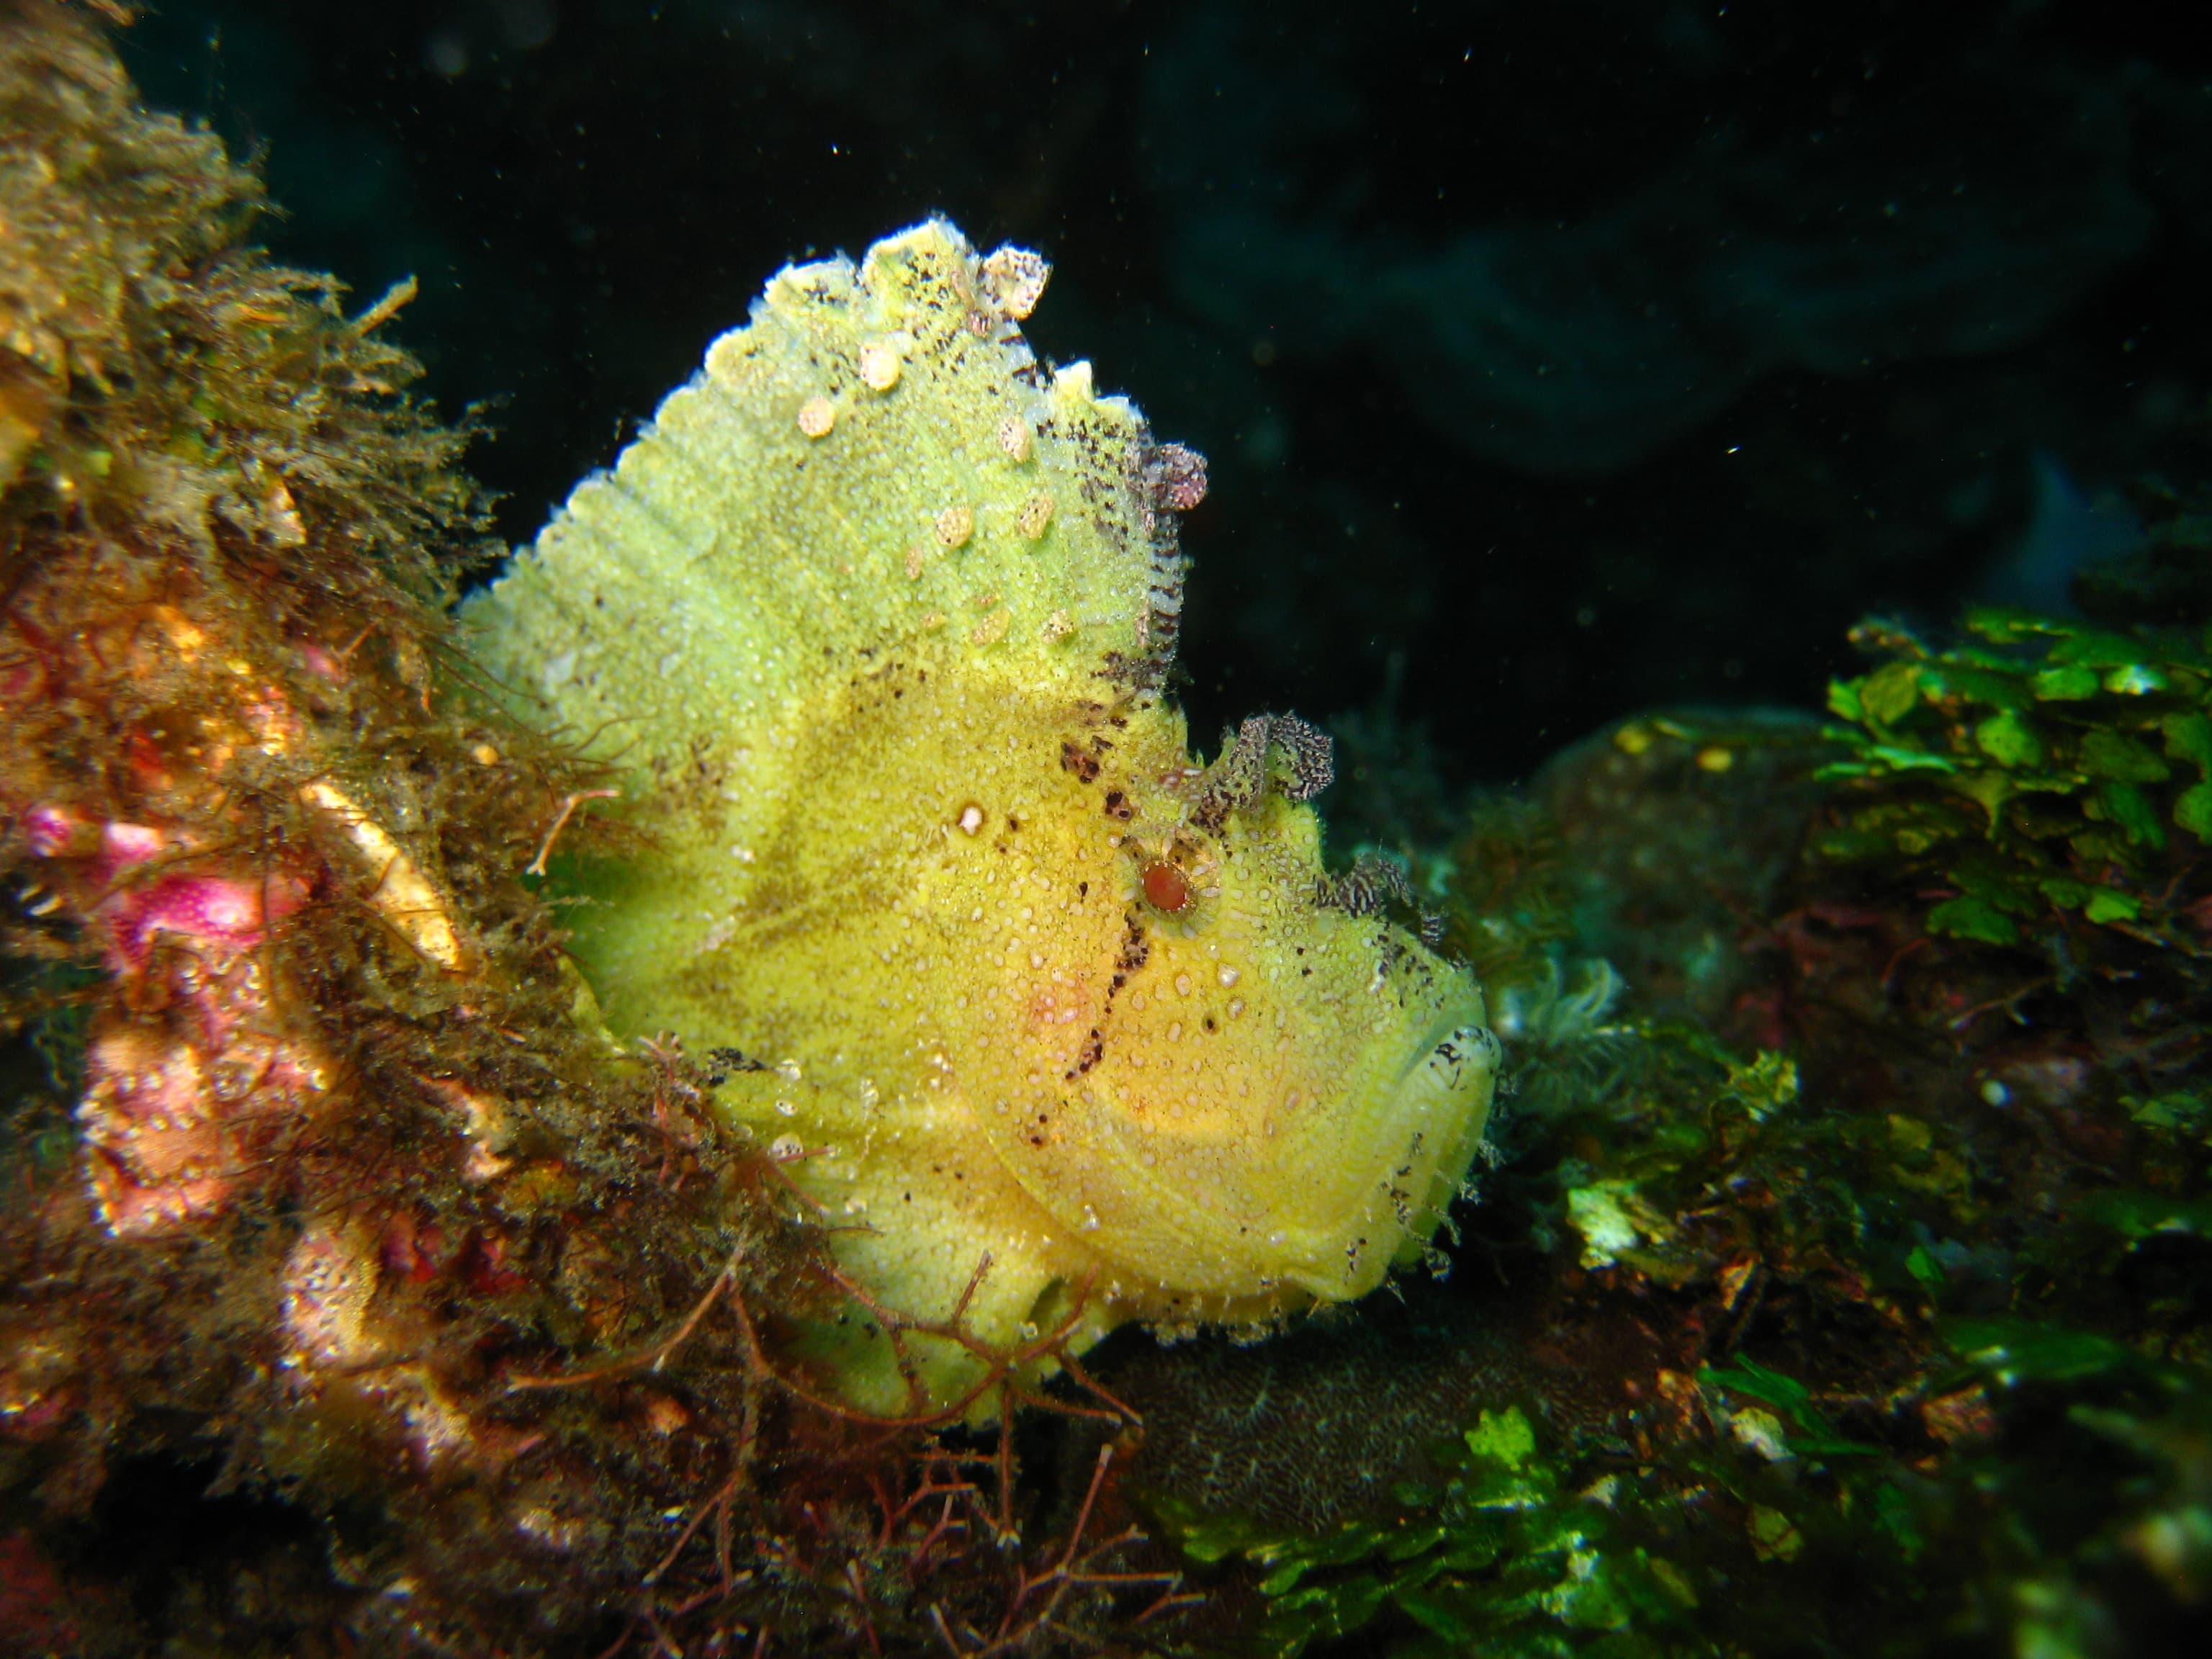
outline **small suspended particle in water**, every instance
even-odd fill
[[[981,275],[984,289],[1000,311],[1017,321],[1029,318],[1041,298],[1050,273],[1050,264],[1033,251],[1006,245],[992,252],[982,264]]]
[[[956,549],[964,545],[972,536],[975,526],[975,515],[971,507],[963,505],[957,505],[942,509],[935,521],[935,533],[939,542],[949,549]]]
[[[879,392],[886,392],[896,386],[901,378],[902,362],[897,350],[887,342],[872,341],[862,347],[859,355],[860,373],[862,380],[870,388]]]
[[[828,398],[817,396],[804,401],[798,410],[797,422],[802,433],[811,440],[826,436],[833,428],[837,418],[836,407]]]

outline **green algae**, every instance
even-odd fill
[[[1414,1656],[1476,1650],[1508,1654],[1553,1652],[1572,1638],[1676,1625],[1698,1605],[1693,1588],[1673,1565],[1622,1539],[1613,1517],[1618,1483],[1578,1492],[1563,1492],[1558,1467],[1541,1455],[1530,1420],[1516,1406],[1486,1412],[1438,1456],[1440,1483],[1401,1488],[1399,1512],[1380,1521],[1352,1522],[1315,1538],[1259,1538],[1235,1522],[1195,1521],[1182,1534],[1186,1550],[1200,1561],[1240,1552],[1257,1566],[1267,1610],[1250,1640],[1255,1650],[1286,1656],[1366,1630],[1388,1609],[1409,1632],[1391,1650]]]
[[[1817,854],[1842,861],[1895,865],[1938,876],[1952,890],[1926,917],[1930,933],[1999,945],[2020,945],[2060,920],[2108,928],[2166,946],[2197,947],[2166,890],[2177,864],[2212,834],[2212,658],[2205,639],[2182,629],[2117,630],[2013,611],[1980,609],[1966,617],[1963,641],[1938,646],[1893,622],[1863,623],[1853,640],[1887,660],[1865,675],[1832,684],[1828,707],[1841,721],[1827,733],[1843,751],[1820,775],[1850,787],[1838,821],[1820,836]]]

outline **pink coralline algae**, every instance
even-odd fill
[[[331,1069],[322,1055],[277,1017],[260,948],[270,928],[306,903],[309,884],[300,871],[179,868],[155,874],[147,867],[162,858],[199,863],[190,836],[156,826],[121,821],[94,824],[65,805],[40,805],[24,812],[21,827],[33,853],[50,860],[50,884],[76,896],[100,936],[103,959],[125,994],[90,1039],[78,1117],[85,1136],[90,1180],[103,1221],[118,1236],[155,1236],[224,1209],[240,1180],[319,1110],[327,1099]]]
[[[185,956],[170,969],[171,982],[202,1005],[199,1030],[164,1023],[122,1024],[95,1037],[87,1055],[88,1087],[78,1108],[92,1182],[104,1221],[118,1235],[154,1234],[222,1210],[240,1178],[259,1165],[277,1141],[303,1126],[326,1102],[329,1071],[305,1044],[275,1030],[260,967],[250,956],[234,955],[218,963]]]
[[[73,852],[90,851],[98,845],[98,831],[66,807],[46,803],[31,807],[22,814],[21,825],[30,852],[38,858],[61,857]]]
[[[251,951],[260,944],[269,924],[295,912],[306,897],[304,884],[295,877],[276,874],[261,878],[179,873],[159,877],[118,892],[98,908],[110,930],[112,965],[122,970],[142,969],[149,952],[164,939],[177,940],[190,950],[231,956]]]

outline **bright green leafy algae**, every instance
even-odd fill
[[[1636,1545],[1620,1546],[1613,1518],[1618,1481],[1577,1493],[1562,1491],[1557,1465],[1540,1453],[1530,1420],[1517,1407],[1487,1412],[1438,1455],[1441,1484],[1400,1489],[1401,1511],[1384,1521],[1351,1523],[1324,1537],[1267,1539],[1234,1522],[1195,1520],[1182,1533],[1186,1549],[1201,1561],[1241,1551],[1263,1571],[1258,1586],[1269,1602],[1258,1644],[1280,1655],[1299,1654],[1317,1640],[1352,1636],[1389,1607],[1419,1632],[1395,1650],[1411,1654],[1460,1652],[1545,1653],[1580,1636],[1668,1626],[1698,1604],[1694,1589],[1678,1568]]]
[[[1897,623],[1868,623],[1853,637],[1890,659],[1867,675],[1831,685],[1830,709],[1844,722],[1829,732],[1844,751],[1820,775],[1859,787],[1815,846],[1821,855],[1851,861],[1896,860],[1939,874],[1954,891],[1926,917],[1930,933],[1998,945],[2021,944],[2065,917],[2166,945],[2192,945],[2163,888],[2174,864],[2173,832],[2201,842],[2212,830],[2212,660],[2203,639],[2179,629],[2123,632],[2014,611],[1983,609],[1966,618],[1969,641],[1938,648]]]

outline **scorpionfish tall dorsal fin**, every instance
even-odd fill
[[[935,219],[873,246],[858,267],[842,258],[786,269],[771,282],[746,325],[714,341],[700,374],[670,396],[611,471],[585,479],[476,616],[529,644],[525,690],[541,692],[599,749],[662,768],[689,764],[693,732],[765,740],[817,686],[848,677],[855,655],[900,649],[951,658],[1015,684],[1071,678],[1100,696],[1155,685],[1173,652],[1183,574],[1169,507],[1204,487],[1188,451],[1157,446],[1127,400],[1095,396],[1088,362],[1044,373],[1017,325],[1041,292],[1047,268],[1036,257],[1012,248],[980,261],[955,228]]]

